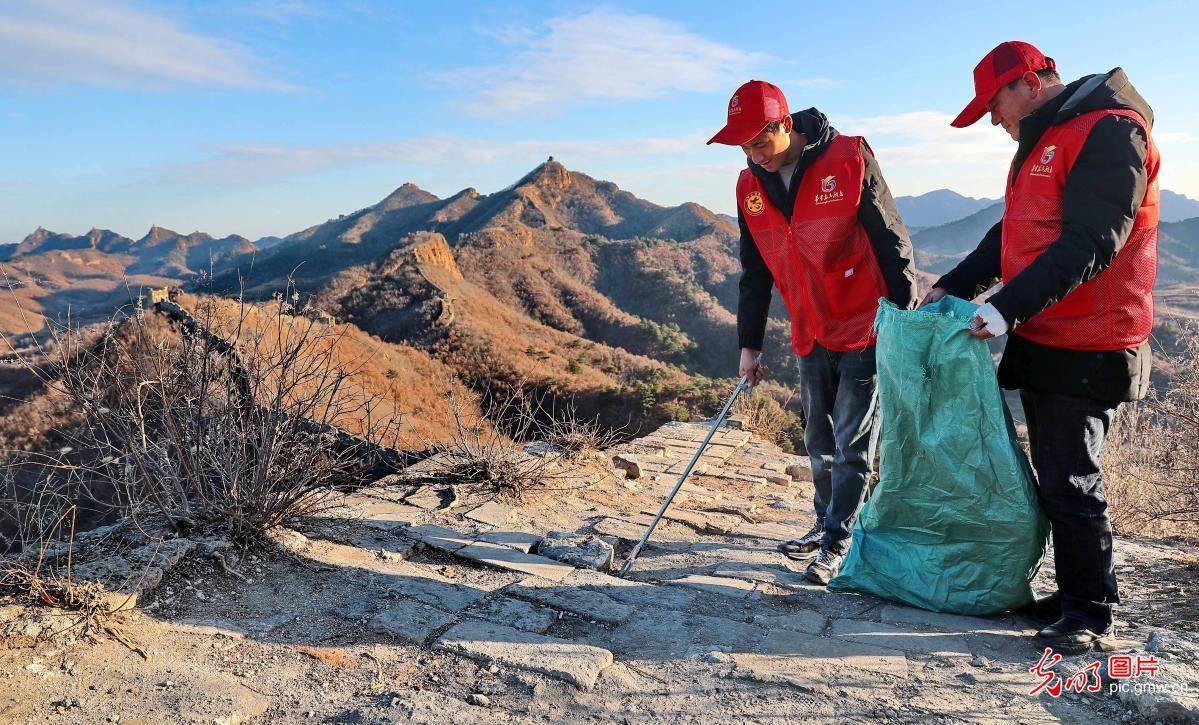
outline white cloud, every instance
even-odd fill
[[[171,87],[179,85],[204,85],[285,90],[289,86],[269,79],[254,68],[260,61],[248,50],[229,42],[191,32],[174,20],[118,2],[95,0],[8,0],[0,6],[0,83],[39,85],[63,83],[77,83],[115,87]]]
[[[967,195],[994,198],[1003,193],[1005,175],[1016,148],[1015,144],[1005,132],[983,121],[964,129],[951,128],[952,115],[934,111],[917,111],[893,115],[844,119],[834,124],[843,132],[865,136],[873,149],[891,189],[896,196],[920,194],[934,189],[949,188]]]
[[[704,147],[705,133],[698,131],[678,137],[646,137],[615,140],[527,140],[499,141],[448,135],[432,135],[395,142],[309,146],[243,145],[217,147],[213,157],[161,169],[154,174],[155,181],[171,180],[194,184],[256,184],[287,176],[360,166],[402,164],[440,166],[469,147],[473,166],[507,163],[538,163],[551,155],[575,168],[597,160],[685,153]]]
[[[539,32],[507,27],[486,33],[507,43],[524,45],[503,66],[461,69],[441,76],[472,88],[473,95],[462,107],[479,115],[523,113],[600,100],[650,98],[678,92],[705,92],[731,89],[748,76],[751,68],[763,64],[767,57],[703,38],[670,21],[648,15],[635,15],[599,9],[584,14],[550,19]]]

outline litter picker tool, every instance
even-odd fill
[[[699,458],[722,423],[738,397],[744,391],[752,391],[752,387],[749,383],[749,375],[745,375],[741,379],[721,411],[714,421],[712,426],[707,435],[680,476],[674,487],[665,499],[660,509],[637,544],[633,548],[621,566],[618,576],[623,577],[627,575],[645,545],[681,487],[691,472]],[[760,366],[761,356],[755,361],[755,368]]]

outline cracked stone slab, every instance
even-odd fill
[[[646,529],[646,525],[615,518],[604,518],[594,524],[593,528],[599,534],[616,537],[622,540],[634,543],[640,540]],[[646,549],[653,548],[665,550],[682,551],[688,547],[688,542],[672,532],[666,531],[660,523],[646,545]]]
[[[776,631],[761,641],[755,653],[735,653],[733,657],[739,674],[763,682],[783,682],[802,686],[832,680],[843,681],[847,679],[872,681],[874,677],[881,675],[903,680],[909,676],[907,658],[902,651],[839,639],[814,636],[797,632]]]
[[[533,553],[543,537],[531,533],[519,531],[494,531],[480,534],[476,537],[478,541],[505,546],[527,553]]]
[[[502,528],[506,526],[514,510],[513,507],[501,504],[494,501],[489,501],[465,513],[466,518],[498,528]]]
[[[787,588],[807,587],[810,583],[806,581],[803,574],[779,567],[743,562],[729,562],[720,565],[714,572],[714,576],[737,579],[754,582],[767,583]]]
[[[706,592],[743,599],[755,595],[756,584],[736,579],[693,574],[682,578],[670,580],[663,583],[670,585],[686,587]]]
[[[619,624],[627,620],[635,609],[597,591],[539,582],[529,578],[504,590],[507,595],[535,602],[575,614],[588,619],[609,624]]]
[[[770,630],[785,630],[803,633],[811,635],[822,635],[830,620],[822,614],[811,609],[803,609],[784,615],[754,615],[752,623]]]
[[[395,593],[450,612],[456,612],[475,604],[487,595],[486,591],[461,584],[452,583],[426,576],[418,575],[405,571],[400,574],[391,576],[395,581],[388,587]]]
[[[657,586],[629,580],[590,570],[577,569],[560,582],[564,586],[570,586],[599,592],[618,601],[638,608],[645,607],[657,607],[687,612],[693,605],[697,596],[695,592],[686,588]]]
[[[476,542],[453,552],[458,556],[489,565],[537,576],[556,582],[561,580],[573,571],[573,567],[554,560],[534,554],[528,554],[506,546],[482,542]]]
[[[757,643],[771,635],[767,630],[747,623],[726,618],[691,614],[653,607],[641,608],[625,623],[610,631],[599,631],[590,635],[590,641],[610,647],[624,659],[636,660],[640,659],[651,660],[678,659],[716,650],[727,652],[738,651],[752,651]]]
[[[831,637],[902,651],[911,654],[933,655],[951,658],[972,658],[972,653],[964,639],[960,635],[946,633],[922,631],[857,619],[837,619],[832,622]]]
[[[501,597],[488,600],[466,612],[467,616],[517,628],[521,630],[540,634],[545,632],[557,619],[559,615],[554,610],[517,599],[506,597]]]
[[[389,635],[413,644],[422,644],[432,633],[454,621],[453,615],[428,605],[416,601],[401,600],[371,618],[367,626],[370,631]]]
[[[488,622],[471,620],[457,624],[440,637],[435,647],[486,662],[496,662],[528,671],[537,672],[568,682],[588,691],[593,687],[601,671],[613,663],[612,652],[602,648],[554,638]]]
[[[402,532],[410,538],[414,539],[434,548],[454,553],[472,543],[476,537],[472,534],[459,532],[443,527],[432,524],[422,524],[408,527]]]
[[[728,534],[735,530],[743,523],[742,519],[731,515],[697,511],[681,508],[671,508],[663,515],[664,519],[683,523],[699,531],[723,535]],[[645,514],[656,515],[657,511],[643,510]]]

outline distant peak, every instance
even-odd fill
[[[546,161],[535,168],[520,181],[517,185],[526,185],[530,184],[541,186],[561,187],[570,183],[570,172],[565,166],[558,162],[551,156]]]
[[[412,182],[406,182],[392,192],[375,206],[376,210],[387,211],[420,204],[438,201],[439,197],[424,190]]]

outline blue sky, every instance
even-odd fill
[[[395,2],[356,0],[1,0],[0,16],[0,243],[17,241],[38,226],[76,234],[97,226],[138,238],[152,224],[216,234],[283,235],[371,204],[407,180],[443,197],[469,186],[487,194],[507,186],[548,156],[663,205],[693,200],[718,211],[733,212],[733,180],[744,159],[735,148],[703,145],[721,124],[731,90],[751,76],[781,85],[795,109],[816,105],[843,131],[867,135],[897,196],[946,187],[974,196],[998,197],[1013,145],[1003,132],[982,122],[965,131],[947,125],[972,95],[971,70],[980,57],[1002,39],[1027,39],[1055,58],[1066,80],[1121,65],[1155,109],[1164,187],[1199,198],[1199,94],[1193,93],[1199,11],[1192,2],[953,3],[745,4],[725,2]]]

